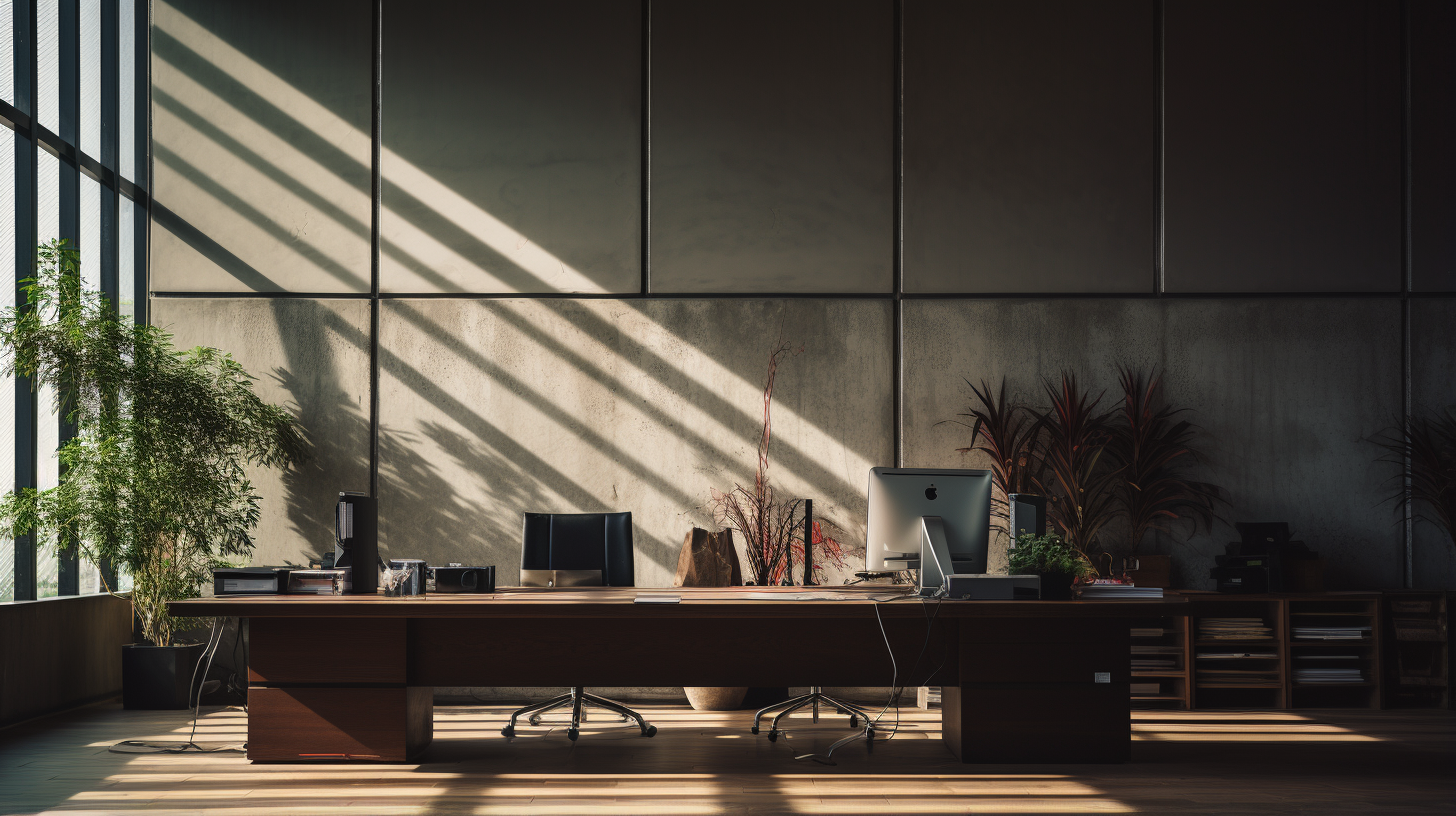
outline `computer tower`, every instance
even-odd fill
[[[1046,521],[1045,517],[1046,497],[1030,494],[1017,493],[1008,495],[1010,529],[1013,541],[1022,534],[1041,536],[1046,534]]]
[[[333,566],[337,569],[347,567],[351,570],[349,594],[375,594],[378,588],[377,500],[364,493],[340,492],[336,511],[336,546]]]

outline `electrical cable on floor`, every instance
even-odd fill
[[[224,629],[221,625],[222,619],[214,619],[213,629],[203,653],[199,658],[188,687],[188,700],[193,712],[191,731],[186,742],[127,740],[116,743],[108,748],[109,752],[127,754],[153,754],[246,752],[246,744],[205,747],[194,741],[200,712],[202,685],[197,683],[198,673],[201,669],[203,685],[211,668],[212,660],[221,642]],[[193,685],[197,685],[195,703],[192,696]]]
[[[810,760],[827,765],[837,765],[832,760],[833,752],[844,745],[860,739],[873,740],[871,734],[892,705],[895,710],[895,724],[888,732],[887,741],[891,740],[900,728],[899,702],[906,687],[899,684],[898,665],[878,608],[881,601],[872,598],[878,624],[892,664],[892,683],[890,696],[882,710],[860,732],[836,741],[823,754],[811,753],[793,757],[797,761]],[[933,615],[927,611],[927,633],[921,649],[908,674],[912,676],[927,651],[943,600],[943,591],[935,596],[937,601]],[[927,679],[934,677],[944,665],[944,655],[942,661]],[[925,598],[920,598],[924,610],[928,605]]]

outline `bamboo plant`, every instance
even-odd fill
[[[35,388],[50,385],[57,395],[56,409],[77,432],[56,451],[62,469],[58,486],[43,490],[28,488],[0,498],[0,527],[9,535],[55,536],[61,548],[77,547],[88,560],[126,570],[134,582],[130,597],[144,639],[157,646],[170,645],[175,627],[165,607],[168,600],[196,596],[213,568],[252,551],[250,534],[259,519],[259,498],[248,476],[247,466],[285,467],[304,456],[305,441],[290,414],[261,400],[253,391],[253,379],[231,356],[210,347],[178,352],[166,332],[117,314],[111,302],[82,288],[78,252],[63,239],[39,247],[36,277],[22,281],[23,304],[0,312],[0,342],[6,351],[3,374],[27,377]]]

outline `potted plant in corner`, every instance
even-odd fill
[[[1186,471],[1202,459],[1196,447],[1198,427],[1178,416],[1190,409],[1170,407],[1163,398],[1161,375],[1119,366],[1119,382],[1123,392],[1120,423],[1115,424],[1108,447],[1111,457],[1118,467],[1112,493],[1114,512],[1127,521],[1129,562],[1136,561],[1134,582],[1143,586],[1169,587],[1172,558],[1167,555],[1144,555],[1139,550],[1151,531],[1172,535],[1180,521],[1190,520],[1194,531],[1200,525],[1211,531],[1219,506],[1227,503],[1222,490],[1215,485],[1191,479]]]
[[[293,419],[283,409],[266,404],[252,390],[252,377],[228,355],[210,348],[175,351],[168,333],[118,315],[112,303],[81,288],[78,252],[62,240],[38,248],[37,277],[22,281],[23,305],[0,312],[0,342],[5,348],[4,373],[29,378],[33,386],[50,385],[58,396],[56,408],[77,432],[56,451],[62,468],[58,486],[44,490],[26,489],[0,498],[0,525],[9,535],[54,535],[61,548],[77,547],[93,563],[127,571],[133,583],[130,598],[144,643],[123,646],[123,699],[128,708],[186,708],[190,677],[198,650],[173,644],[174,624],[165,607],[168,600],[195,597],[215,566],[252,551],[250,533],[259,518],[259,499],[247,475],[247,466],[284,467],[301,459],[305,443]]]
[[[1050,533],[1045,535],[1024,534],[1016,538],[1016,546],[1009,552],[1009,573],[1015,575],[1039,575],[1041,587],[1041,600],[1066,600],[1072,598],[1072,587],[1076,580],[1091,573],[1092,568],[1087,558],[1058,534]]]

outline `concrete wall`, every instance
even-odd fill
[[[766,356],[779,333],[805,351],[782,365],[776,389],[774,477],[785,492],[814,498],[852,546],[862,546],[866,469],[902,458],[905,465],[975,464],[959,454],[968,379],[1005,377],[1026,396],[1065,367],[1106,388],[1118,361],[1164,366],[1171,399],[1192,409],[1208,440],[1208,475],[1231,492],[1230,520],[1286,520],[1328,559],[1332,586],[1389,588],[1403,583],[1405,547],[1369,437],[1399,418],[1407,387],[1420,405],[1455,403],[1450,212],[1448,141],[1456,100],[1450,93],[1451,15],[1440,3],[1412,2],[1410,111],[1403,92],[1400,5],[1356,0],[1176,4],[906,0],[898,31],[892,2],[653,2],[604,2],[384,4],[379,281],[371,273],[371,3],[336,1],[267,7],[157,0],[153,58],[157,212],[151,273],[154,317],[184,341],[226,347],[259,376],[261,392],[296,409],[319,454],[304,470],[258,477],[265,497],[258,561],[299,560],[328,546],[331,496],[368,483],[371,352],[377,357],[379,491],[384,542],[390,554],[494,563],[514,581],[521,510],[632,509],[638,526],[638,582],[665,584],[683,533],[708,519],[708,490],[751,480]],[[1418,524],[1413,565],[1417,585],[1456,586],[1456,548]],[[1188,585],[1204,588],[1211,554],[1233,534],[1226,526],[1182,544],[1165,541]],[[1411,174],[1409,231],[1401,207],[1403,174]],[[1411,151],[1400,145],[1409,112]]]

